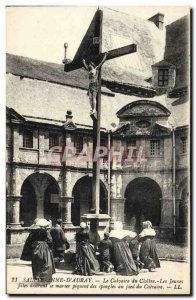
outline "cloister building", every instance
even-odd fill
[[[124,227],[139,230],[142,220],[150,220],[155,228],[160,238],[176,238],[183,241],[183,233],[187,234],[189,199],[189,106],[189,16],[184,17],[166,26],[166,36],[164,40],[164,16],[159,13],[148,20],[141,19],[110,10],[104,10],[104,27],[108,32],[105,47],[112,45],[118,40],[125,43],[129,40],[137,44],[137,53],[105,63],[103,70],[101,118],[101,145],[119,152],[124,149],[122,153],[111,156],[108,152],[100,159],[101,170],[100,181],[100,212],[109,214],[112,222],[119,220],[124,223]],[[92,121],[89,114],[90,107],[87,94],[88,82],[88,74],[82,69],[65,74],[63,64],[50,63],[7,53],[7,124],[6,136],[7,162],[7,243],[11,246],[22,246],[28,233],[28,228],[36,217],[51,219],[53,224],[58,217],[62,218],[65,232],[70,241],[74,241],[75,234],[83,214],[91,212],[92,203],[92,161],[87,159],[85,152],[81,158],[80,152],[87,148],[92,150],[93,138]],[[65,146],[74,146],[77,152],[70,158],[63,159]],[[127,161],[128,146],[133,148],[131,160]],[[124,26],[122,32],[121,22]]]

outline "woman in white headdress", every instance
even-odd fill
[[[142,223],[143,229],[141,233],[139,234],[138,239],[140,243],[140,252],[139,254],[140,260],[144,265],[144,267],[148,269],[151,272],[155,270],[156,268],[160,268],[160,262],[158,256],[155,240],[156,233],[154,229],[152,228],[152,224],[150,221],[146,221]]]
[[[99,263],[96,257],[94,248],[92,244],[90,244],[89,239],[89,230],[85,222],[81,222],[79,232],[76,233],[76,267],[74,273],[79,275],[90,276],[100,271],[100,268]]]
[[[123,224],[119,221],[118,221],[114,223],[114,228],[115,229],[110,232],[110,239],[112,242],[113,256],[115,268],[117,275],[129,275],[129,276],[138,274],[138,269],[133,259],[131,251],[129,247],[129,242],[136,237],[137,233],[128,230],[124,230],[123,228]]]
[[[25,243],[23,251],[21,257],[22,260],[28,260],[32,261],[32,268],[33,278],[42,282],[47,283],[51,282],[52,278],[52,274],[55,274],[55,269],[52,251],[51,249],[52,245],[52,238],[48,230],[50,227],[50,222],[45,219],[36,219],[30,227],[30,233]]]

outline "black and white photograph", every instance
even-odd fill
[[[7,294],[25,295],[191,295],[191,170],[190,146],[191,142],[191,88],[190,84],[191,40],[191,7],[185,6],[96,6],[9,6],[5,7],[6,19],[6,257]]]

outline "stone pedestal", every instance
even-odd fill
[[[20,195],[8,195],[7,198],[8,204],[7,202],[8,207],[9,221],[9,229],[10,227],[14,228],[18,228],[21,227],[20,220],[20,201],[22,196]]]
[[[73,227],[73,225],[71,221],[71,204],[73,201],[73,197],[63,196],[61,196],[60,199],[60,214],[63,221],[63,228],[72,227]]]
[[[90,228],[90,223],[91,225],[92,220],[96,220],[94,221],[97,222],[97,231],[101,240],[102,239],[104,238],[104,232],[109,231],[110,216],[106,214],[83,214],[85,215],[81,216],[81,221],[86,223],[89,228]]]

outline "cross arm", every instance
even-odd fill
[[[108,52],[106,60],[108,60],[123,56],[128,54],[133,53],[137,51],[137,45],[135,44],[132,44],[119,48],[109,51]],[[67,72],[78,69],[83,67],[83,63],[82,61],[83,58],[80,59],[82,60],[75,61],[70,62],[72,63],[66,64],[65,63],[64,71]],[[90,61],[98,61],[102,60],[105,53],[102,53],[96,56],[91,56],[87,58],[89,62]]]

